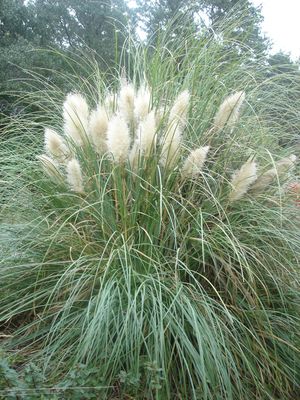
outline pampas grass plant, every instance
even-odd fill
[[[0,283],[0,321],[6,333],[5,350],[19,353],[42,368],[51,387],[63,381],[78,363],[97,373],[97,398],[233,400],[250,398],[264,400],[290,400],[298,397],[300,380],[299,335],[299,210],[283,187],[296,180],[295,158],[292,149],[281,149],[258,108],[254,114],[254,108],[264,96],[263,71],[252,65],[227,56],[225,64],[223,42],[208,38],[200,42],[191,37],[188,44],[173,44],[171,52],[166,42],[152,52],[142,46],[135,48],[130,42],[127,82],[122,71],[111,83],[93,69],[85,80],[72,77],[73,86],[71,95],[47,86],[44,93],[31,93],[28,101],[42,102],[41,111],[48,119],[42,123],[34,123],[32,114],[9,125],[1,152],[1,163],[5,186],[2,193]],[[43,126],[51,127],[57,134],[46,132],[46,151],[53,156],[68,154],[67,159],[32,156],[43,153]],[[31,144],[24,150],[11,132],[17,132]]]

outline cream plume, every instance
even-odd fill
[[[138,140],[139,146],[143,154],[148,155],[149,155],[150,151],[153,146],[155,146],[156,136],[156,124],[155,115],[154,111],[151,111],[140,124],[138,135]]]
[[[63,178],[61,173],[59,169],[59,166],[55,160],[54,160],[50,157],[44,154],[43,154],[36,157],[41,163],[44,171],[50,178],[60,181],[60,183],[63,182]]]
[[[257,179],[257,172],[256,174],[257,169],[256,162],[249,159],[239,170],[235,172],[231,180],[232,190],[229,196],[229,202],[233,202],[242,198],[247,192],[249,188]]]
[[[170,112],[169,120],[169,124],[175,123],[176,124],[180,123],[182,127],[185,127],[187,122],[187,114],[189,105],[190,95],[187,89],[186,91],[181,92],[176,99]]]
[[[89,123],[89,133],[97,153],[102,154],[107,151],[107,145],[106,141],[107,139],[108,119],[107,114],[104,108],[99,105],[98,108],[91,113]]]
[[[45,149],[48,154],[53,157],[60,162],[64,162],[69,157],[70,153],[70,152],[62,137],[55,131],[49,128],[45,129],[44,137]]]
[[[74,94],[70,93],[67,97],[64,103],[63,107],[64,127],[66,135],[73,139],[77,144],[81,145],[88,131],[89,108],[85,99],[82,95],[78,94]]]
[[[112,154],[114,161],[120,163],[125,161],[128,156],[130,144],[130,136],[128,127],[125,121],[118,115],[115,115],[110,121],[108,126],[107,137],[107,145],[108,151]]]
[[[137,121],[138,122],[146,117],[146,116],[149,112],[150,107],[151,95],[150,91],[148,87],[149,86],[144,85],[143,87],[142,85],[138,91],[137,96],[135,102],[134,114]]]
[[[138,164],[138,159],[140,155],[148,157],[150,155],[151,149],[155,148],[156,142],[156,123],[155,112],[151,111],[145,118],[145,119],[140,122],[138,129],[137,137],[130,152],[129,160],[132,168],[135,170]]]
[[[241,107],[245,99],[245,92],[239,91],[229,96],[224,100],[215,116],[214,121],[214,128],[218,131],[222,130],[226,126],[232,127],[237,121],[239,117]]]
[[[260,193],[263,191],[275,180],[276,176],[280,177],[290,169],[293,168],[297,157],[295,155],[291,155],[288,157],[283,158],[276,163],[275,162],[275,167],[268,170],[264,173],[258,177],[257,181],[255,183],[251,188],[251,192],[256,193]]]
[[[209,146],[204,146],[192,151],[191,152],[185,161],[182,170],[182,176],[185,178],[194,178],[198,176],[201,172],[203,168],[204,164],[206,160],[207,154],[209,150]]]
[[[168,129],[167,132],[162,141],[162,146],[160,162],[164,167],[169,167],[169,168],[173,167],[177,160],[179,155],[181,144],[182,137],[182,133],[181,129],[179,125],[172,124]]]
[[[121,86],[121,87],[118,104],[119,104],[119,108],[121,116],[129,123],[133,121],[134,113],[134,106],[135,94],[134,87],[130,84],[125,84]]]
[[[177,160],[179,155],[182,137],[182,132],[186,124],[187,120],[187,114],[189,103],[190,94],[186,89],[177,97],[171,109],[168,122],[167,130],[165,135],[162,141],[162,149],[160,163],[165,167],[173,167]]]
[[[81,169],[80,165],[77,159],[73,159],[68,162],[66,170],[67,172],[67,181],[72,191],[82,194],[84,193],[83,181]]]

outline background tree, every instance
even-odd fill
[[[239,43],[244,45],[238,49],[244,51],[250,50],[254,56],[260,56],[267,51],[269,44],[268,39],[262,34],[261,27],[261,22],[263,21],[263,17],[261,13],[261,7],[255,7],[250,0],[204,0],[204,9],[210,20],[212,29],[217,29],[220,24],[228,23],[228,19],[235,21],[234,28],[230,31],[227,30],[227,39]]]
[[[199,27],[199,24],[197,24],[195,16],[201,11],[203,5],[199,1],[195,0],[188,2],[184,0],[161,0],[155,1],[137,0],[137,7],[134,9],[138,20],[142,28],[146,33],[150,41],[155,42],[159,31],[163,31],[168,29],[168,33],[172,32],[173,36],[178,36],[183,37],[191,32],[195,32]]]
[[[36,36],[31,27],[31,17],[29,8],[26,7],[23,0],[0,0],[0,46],[1,50],[0,55],[0,91],[1,95],[0,100],[0,110],[5,111],[9,105],[9,97],[2,93],[10,89],[13,90],[17,87],[16,81],[9,83],[10,79],[17,79],[20,75],[20,68],[26,68],[29,64],[27,55],[34,46],[39,44]]]
[[[22,0],[0,0],[0,105],[2,112],[11,113],[11,105],[13,92],[20,90],[21,86],[20,80],[25,77],[24,70],[38,70],[40,74],[49,80],[57,79],[51,71],[56,70],[65,71],[70,68],[68,63],[63,61],[63,57],[55,57],[53,52],[37,51],[33,50],[49,48],[65,53],[72,52],[79,55],[81,51],[92,52],[92,56],[98,60],[101,69],[112,68],[123,45],[130,11],[123,0],[112,0],[108,2],[100,0],[88,0],[84,2],[80,0],[32,0],[26,3]],[[57,85],[63,85],[64,81],[59,81]]]
[[[209,26],[213,34],[225,22],[227,25],[231,22],[233,30],[224,29],[227,33],[226,39],[232,42],[238,42],[243,44],[243,52],[246,48],[256,54],[260,54],[268,49],[268,40],[262,35],[260,24],[263,19],[260,8],[253,6],[250,0],[193,0],[189,2],[182,0],[160,0],[154,1],[138,0],[136,11],[143,28],[153,42],[158,31],[168,28],[172,25],[172,31],[174,36],[185,37],[186,33],[199,32],[203,24],[203,18],[209,21]],[[241,51],[241,47],[239,47],[239,52]]]
[[[38,23],[36,30],[42,29],[41,35],[45,37],[45,42],[51,38],[52,42],[57,44],[61,48],[68,48],[75,49],[88,47],[100,56],[103,64],[109,65],[115,61],[116,51],[120,51],[123,44],[130,11],[123,0],[113,0],[109,1],[97,0],[90,0],[86,1],[76,0],[67,0],[63,1],[55,0],[32,0],[31,4],[34,8]]]

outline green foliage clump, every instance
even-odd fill
[[[76,399],[80,400],[89,399],[97,399],[102,395],[106,388],[104,383],[100,385],[97,368],[92,369],[82,364],[75,365],[73,369],[69,371],[65,379],[60,382],[56,385],[51,385],[39,367],[33,363],[28,363],[25,367],[19,366],[18,369],[12,365],[17,362],[1,355],[0,364],[0,399],[7,400],[21,399],[44,400]]]
[[[293,399],[299,388],[299,212],[288,186],[296,180],[293,169],[295,161],[291,150],[279,147],[280,130],[275,137],[262,116],[253,112],[254,105],[264,100],[264,84],[257,66],[238,61],[222,51],[229,45],[219,40],[202,44],[190,38],[189,46],[181,43],[173,53],[164,45],[157,50],[131,47],[126,63],[131,83],[125,82],[124,72],[111,83],[79,79],[74,82],[74,91],[63,103],[61,94],[49,89],[39,93],[42,114],[48,116],[45,139],[46,154],[36,160],[35,155],[21,148],[16,138],[9,141],[18,155],[1,152],[4,180],[1,243],[4,256],[0,263],[0,320],[7,330],[14,326],[14,336],[6,341],[5,347],[31,353],[32,362],[43,366],[43,374],[52,382],[78,381],[81,386],[104,386],[102,398],[121,397],[171,399]],[[21,121],[8,127],[21,132],[29,128],[38,136],[40,127]],[[245,91],[247,103],[242,104]]]

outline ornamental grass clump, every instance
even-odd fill
[[[75,91],[59,103],[61,118],[55,109],[52,128],[48,122],[44,134],[44,150],[40,144],[38,157],[26,156],[22,162],[23,173],[15,181],[19,185],[3,209],[20,213],[18,223],[10,226],[10,234],[2,242],[5,256],[0,263],[1,291],[0,320],[9,332],[6,348],[21,351],[41,367],[53,386],[68,378],[68,372],[79,364],[98,373],[98,398],[176,399],[293,399],[299,388],[299,331],[298,210],[286,189],[295,179],[296,158],[291,152],[272,145],[266,129],[259,126],[247,106],[247,90],[233,89],[215,96],[220,87],[214,73],[198,77],[202,72],[197,68],[199,57],[192,68],[183,67],[182,76],[157,82],[157,74],[147,68],[139,75],[147,78],[120,79],[91,96]],[[199,94],[204,84],[215,89],[204,97]],[[234,75],[227,79],[227,71],[221,85],[238,82]],[[159,71],[170,70],[169,66],[160,65]],[[8,228],[2,214],[3,228]]]

